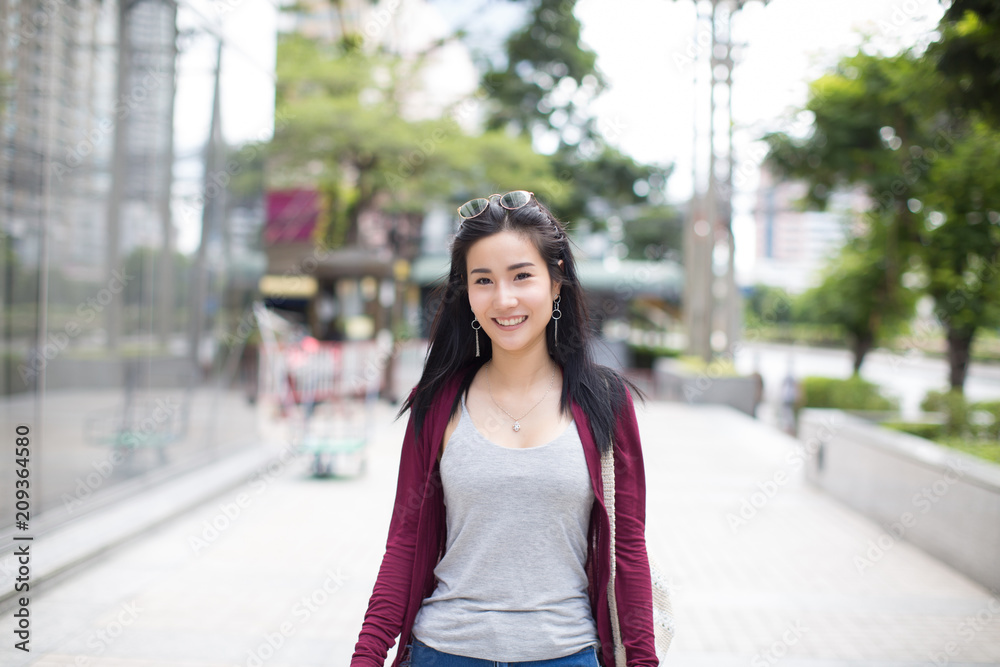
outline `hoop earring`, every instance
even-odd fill
[[[480,324],[474,314],[474,318],[471,324],[472,327],[475,331],[476,352],[475,356],[480,358],[480,349],[479,344],[478,331],[482,328]]]
[[[561,295],[557,295],[553,303],[553,311],[551,317],[555,321],[554,330],[554,345],[558,346],[558,320],[561,319],[562,314],[559,305],[561,299]]]

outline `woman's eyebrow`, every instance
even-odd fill
[[[530,266],[534,266],[533,262],[520,262],[522,263],[513,264],[508,267],[507,270],[510,271]],[[486,268],[478,268],[470,270],[470,274],[477,273],[491,273],[490,269]]]

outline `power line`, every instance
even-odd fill
[[[204,32],[212,36],[221,43],[224,47],[241,56],[255,68],[266,75],[272,82],[276,82],[276,74],[275,70],[264,66],[251,55],[223,35],[214,21],[208,17],[192,4],[191,0],[179,0],[177,3],[178,7],[184,6],[203,21],[201,28]],[[269,0],[264,0],[268,4],[280,10],[279,6]]]

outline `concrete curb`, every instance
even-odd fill
[[[884,530],[855,563],[861,572],[880,558],[902,538],[987,588],[997,590],[1000,586],[997,564],[1000,560],[1000,466],[965,453],[910,434],[895,431],[839,410],[811,408],[804,411],[799,432],[808,457],[805,471],[807,479],[832,497],[880,525]]]

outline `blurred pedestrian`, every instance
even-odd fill
[[[753,383],[753,397],[752,416],[755,418],[759,418],[758,409],[763,399],[764,393],[764,385],[763,376],[756,368],[750,376]]]
[[[792,358],[789,356],[788,369],[786,375],[782,382],[780,396],[780,423],[783,430],[791,435],[795,435],[797,431],[796,424],[796,413],[798,404],[799,392],[799,384],[794,376]]]
[[[642,393],[618,372],[594,362],[588,345],[592,331],[569,242],[562,224],[527,191],[516,191],[469,201],[458,210],[463,221],[452,244],[450,271],[433,325],[423,375],[402,406],[399,417],[409,410],[387,546],[352,660],[352,667],[381,666],[398,636],[401,642],[393,665],[469,667],[505,663],[555,667],[615,665],[608,592],[611,563],[609,520],[604,504],[600,456],[613,442],[616,491],[616,591],[622,637],[630,667],[652,667],[658,664],[654,649],[650,572],[645,543],[645,483],[642,453],[630,389]]]

